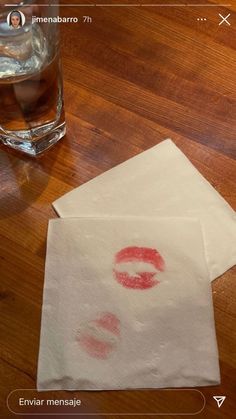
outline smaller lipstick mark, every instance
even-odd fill
[[[110,313],[104,313],[101,317],[95,320],[94,319],[94,324],[103,328],[118,336],[120,333],[120,322],[116,316],[114,314]]]
[[[164,260],[160,254],[156,249],[141,247],[132,246],[120,250],[115,256],[115,266],[113,272],[117,281],[126,288],[138,289],[143,290],[151,288],[160,282],[156,279],[157,272],[163,272],[165,268]],[[133,274],[128,273],[128,265],[137,263],[137,262],[141,262],[143,266]],[[127,264],[127,270],[121,270],[120,265]],[[148,266],[152,268],[152,272],[144,269]]]
[[[109,312],[105,312],[100,314],[96,319],[92,320],[84,327],[77,334],[76,339],[82,349],[89,355],[94,358],[98,359],[103,360],[107,359],[116,348],[119,341],[120,335],[120,322],[118,318],[113,314]]]
[[[112,343],[104,342],[88,334],[89,335],[85,334],[80,337],[80,338],[79,342],[82,349],[86,351],[91,357],[99,359],[107,359],[112,351],[113,349],[113,345]]]

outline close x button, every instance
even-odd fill
[[[220,20],[221,18],[219,25],[219,26],[223,24],[225,24],[229,26],[231,26],[231,24],[228,20],[231,14],[229,13],[228,15],[224,17],[223,15],[219,14]]]

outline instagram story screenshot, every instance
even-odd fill
[[[0,417],[126,419],[170,418],[234,419],[236,408],[236,267],[236,0],[22,0],[0,0]]]

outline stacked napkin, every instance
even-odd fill
[[[58,389],[87,390],[205,386],[219,383],[218,355],[215,334],[210,282],[235,264],[236,258],[235,245],[236,233],[235,212],[202,176],[171,140],[167,140],[101,175],[62,197],[53,204],[61,219],[49,221],[45,279],[37,386],[39,390]]]

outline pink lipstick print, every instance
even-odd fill
[[[113,272],[117,281],[126,288],[143,290],[151,288],[160,282],[156,279],[157,272],[163,272],[165,268],[164,260],[158,251],[155,249],[145,247],[141,247],[131,246],[120,250],[115,256],[115,266]],[[139,263],[138,269],[135,272],[129,273],[128,268],[138,264]],[[125,271],[125,264],[128,267]],[[124,267],[122,270],[122,266]]]

